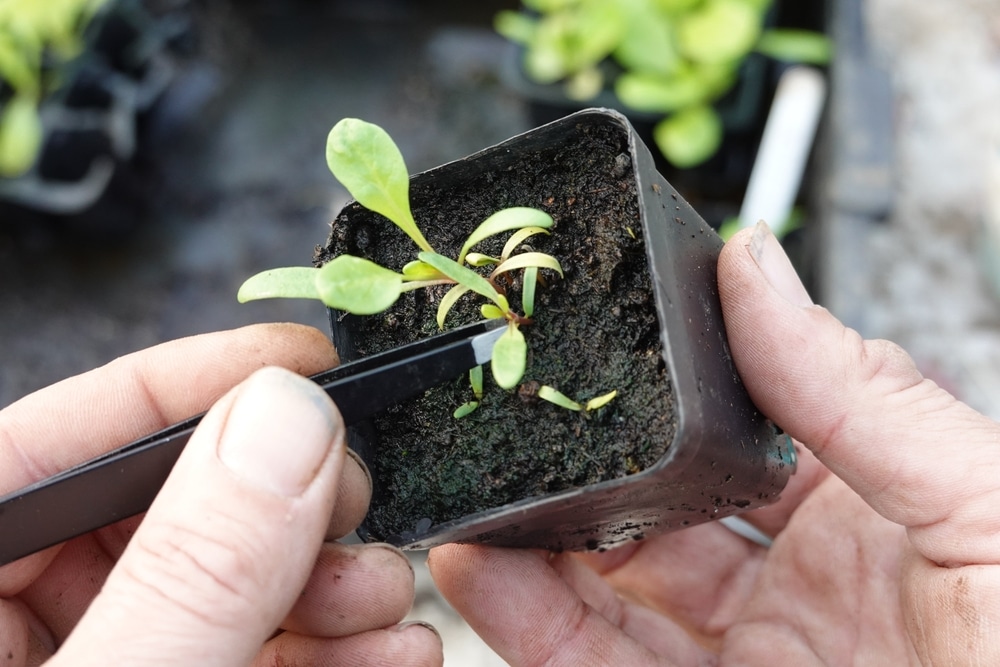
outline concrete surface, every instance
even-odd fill
[[[359,116],[381,124],[398,140],[412,172],[454,159],[528,128],[525,106],[496,79],[502,43],[489,32],[490,3],[418,3],[390,0],[363,3],[262,0],[253,3],[207,2],[202,59],[186,72],[159,125],[153,160],[146,166],[152,206],[137,233],[114,244],[93,245],[46,227],[15,236],[0,230],[0,407],[55,381],[163,340],[260,321],[289,320],[325,326],[323,308],[304,302],[266,302],[240,307],[233,296],[243,278],[267,266],[308,263],[313,245],[324,240],[327,222],[347,197],[326,170],[322,150],[329,127],[342,116]],[[1000,418],[1000,302],[984,271],[1000,260],[979,258],[987,200],[1000,186],[988,181],[990,155],[1000,137],[1000,8],[994,0],[869,0],[865,7],[873,54],[892,80],[892,208],[886,220],[875,223],[866,216],[830,215],[830,219],[854,219],[834,232],[848,241],[827,251],[823,300],[864,334],[894,339],[912,352],[924,370],[985,412]],[[418,594],[413,616],[433,622],[445,637],[448,665],[502,665],[435,593],[417,554]],[[851,270],[837,270],[851,252]]]

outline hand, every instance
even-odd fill
[[[96,665],[206,665],[441,664],[440,638],[426,626],[400,623],[413,601],[413,573],[400,551],[381,545],[351,546],[323,542],[350,532],[364,517],[372,488],[366,470],[347,454],[341,417],[325,393],[308,381],[275,365],[308,375],[337,364],[336,354],[320,332],[295,325],[264,325],[181,340],[134,354],[31,395],[0,412],[0,494],[6,493],[211,407],[144,519],[132,518],[0,568],[0,663],[6,666],[35,665],[55,655],[51,664]]]
[[[918,373],[908,356],[888,341],[865,341],[811,302],[775,238],[764,225],[738,234],[726,247],[719,262],[720,287],[732,354],[757,406],[801,442],[799,468],[780,502],[745,517],[775,539],[771,549],[754,545],[717,524],[699,526],[599,554],[572,555],[449,545],[431,552],[433,577],[447,598],[498,653],[513,665],[915,665],[1000,664],[1000,512],[1000,425],[974,412]]]

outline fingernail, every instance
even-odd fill
[[[370,493],[374,485],[373,484],[372,477],[369,469],[359,454],[352,449],[348,448],[347,451],[347,455],[356,462],[364,474],[367,481],[367,486]]]
[[[413,565],[404,551],[392,545],[387,543],[374,542],[362,545],[364,549],[381,549],[387,551],[405,562],[409,568],[411,572],[415,574]]]
[[[335,416],[330,400],[320,388],[309,380],[282,369],[266,368],[255,373],[240,386],[225,423],[218,447],[218,454],[223,463],[236,474],[251,483],[283,496],[294,497],[302,494],[311,483],[328,456],[341,423]]]
[[[413,627],[421,627],[430,631],[440,639],[440,634],[434,626],[429,623],[422,621],[406,621],[391,627],[390,629],[396,632],[403,632]]]
[[[753,259],[770,285],[785,299],[794,305],[802,307],[814,304],[790,261],[779,242],[763,219],[756,226],[750,240],[748,249]]]

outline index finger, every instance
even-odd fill
[[[262,366],[275,365],[306,375],[337,365],[337,355],[329,341],[318,330],[294,324],[263,324],[176,340],[119,358],[102,367],[68,379],[25,397],[0,412],[0,493],[10,492],[209,408],[224,393]]]
[[[116,359],[107,365],[63,381],[28,396],[0,411],[0,494],[9,493],[190,416],[207,410],[218,398],[257,369],[269,365],[281,366],[301,374],[313,374],[337,364],[337,355],[328,339],[316,329],[294,324],[263,324],[176,340]],[[28,558],[3,569],[9,574],[14,567],[20,573],[36,572],[41,559]]]

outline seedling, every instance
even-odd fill
[[[735,86],[743,61],[754,51],[782,61],[825,65],[831,58],[832,44],[828,37],[814,32],[766,27],[768,12],[774,0],[521,0],[525,11],[501,10],[493,22],[499,34],[524,48],[522,66],[528,78],[539,84],[561,84],[567,98],[582,102],[591,100],[608,88],[623,106],[638,113],[664,114],[654,130],[654,140],[664,155],[676,167],[687,168],[702,163],[716,152],[722,141],[723,125],[713,105]]]
[[[356,119],[343,119],[329,133],[326,158],[332,172],[359,204],[389,219],[418,246],[416,258],[397,272],[366,259],[345,254],[338,256],[320,268],[290,267],[274,269],[252,276],[239,288],[239,302],[274,297],[319,299],[329,307],[359,315],[370,315],[389,309],[404,292],[437,285],[454,285],[438,303],[437,325],[443,329],[448,312],[462,296],[471,291],[489,300],[480,310],[485,318],[505,318],[508,327],[492,349],[491,368],[498,386],[510,390],[522,379],[526,367],[527,345],[519,326],[531,322],[539,269],[549,269],[563,276],[562,267],[553,256],[536,252],[513,253],[523,242],[535,234],[548,233],[554,222],[546,212],[526,207],[507,208],[493,213],[469,234],[455,261],[435,251],[415,222],[409,202],[409,175],[399,148],[381,127]],[[516,270],[523,270],[523,316],[512,309],[501,284]],[[498,259],[470,252],[476,245],[489,238],[513,230]],[[469,267],[494,266],[488,277]],[[481,396],[481,376],[477,396]]]
[[[0,90],[8,89],[11,95],[0,95],[0,177],[16,177],[28,170],[35,161],[43,143],[44,133],[39,107],[42,97],[56,89],[65,75],[64,66],[83,49],[83,33],[86,26],[106,0],[63,0],[59,2],[39,2],[35,0],[10,0],[0,3]]]
[[[482,366],[476,366],[469,371],[469,377],[475,400],[467,402],[454,411],[453,416],[457,419],[462,418],[470,414],[478,408],[483,396],[483,373]]]
[[[577,402],[571,399],[561,392],[551,386],[543,385],[538,389],[537,396],[542,399],[569,410],[586,413],[596,410],[610,403],[617,395],[617,389],[591,399],[583,404]]]

